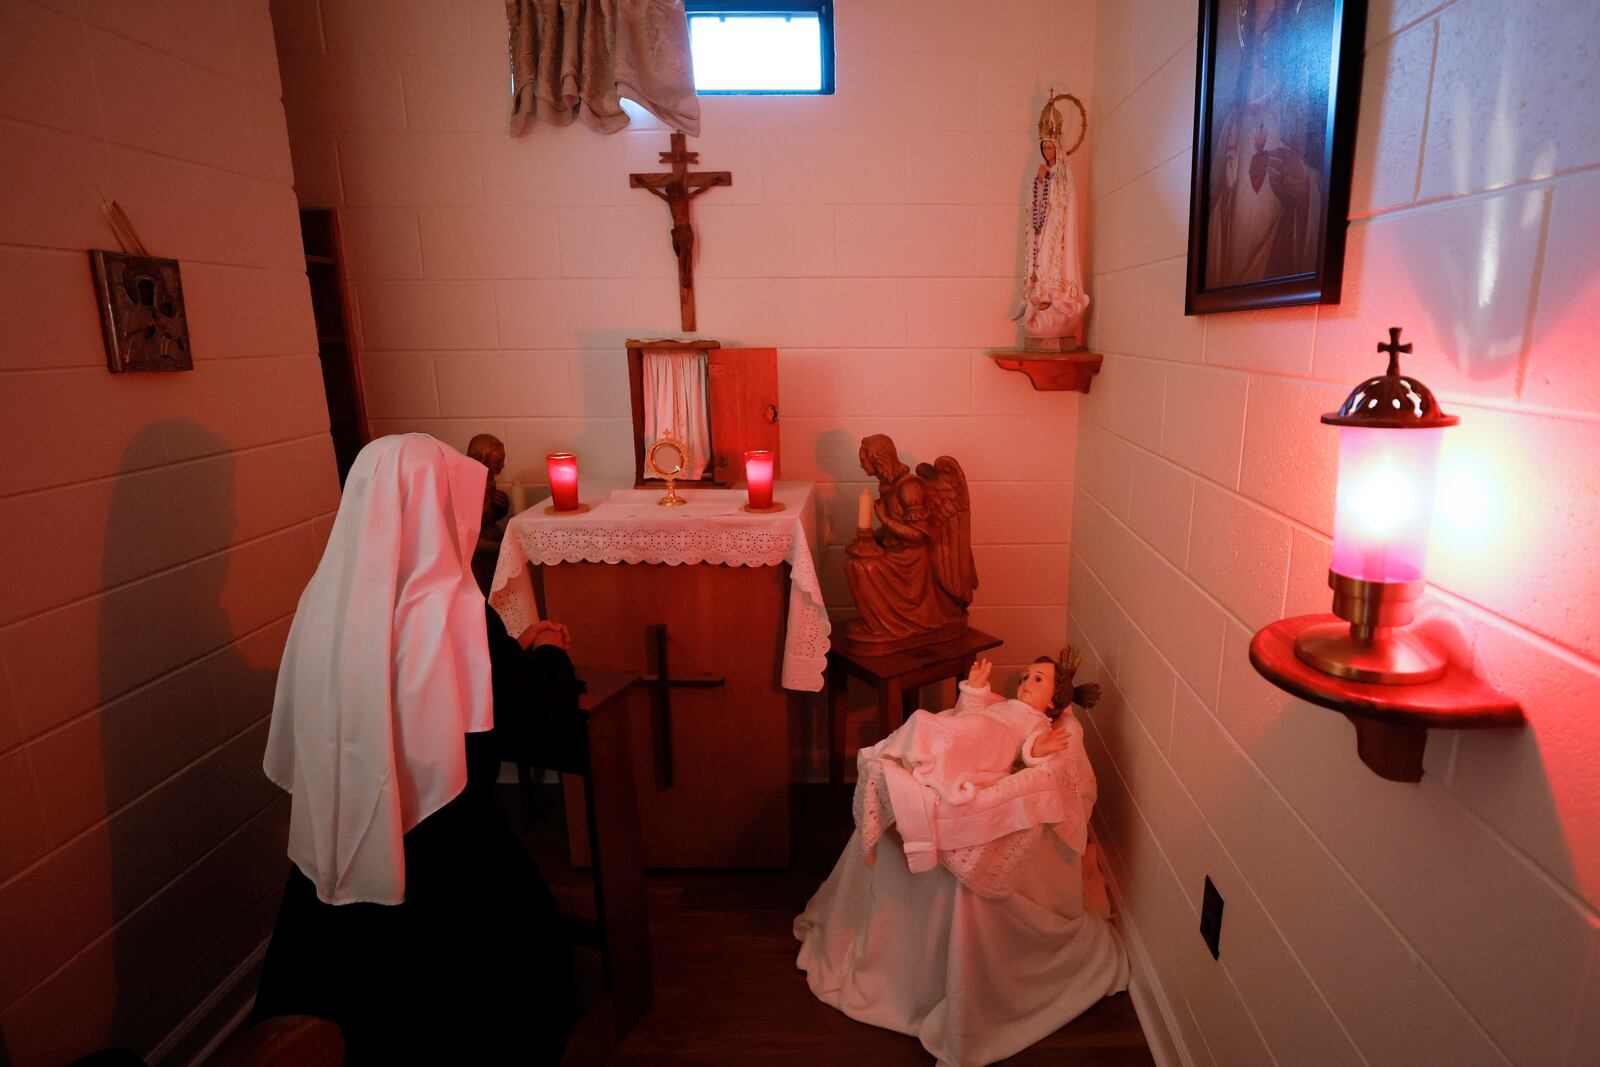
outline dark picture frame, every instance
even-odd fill
[[[193,370],[193,364],[179,262],[172,259],[99,250],[89,251],[109,371],[113,372]]]
[[[1366,0],[1200,0],[1185,315],[1315,304],[1334,304],[1340,300],[1366,13]]]

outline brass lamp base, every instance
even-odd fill
[[[1294,652],[1299,660],[1327,674],[1355,681],[1396,685],[1417,684],[1437,679],[1445,673],[1445,659],[1414,635],[1388,628],[1375,629],[1365,641],[1358,633],[1358,628],[1341,621],[1309,626],[1295,637]]]
[[[1395,685],[1419,684],[1439,679],[1446,672],[1446,659],[1419,636],[1396,629],[1412,619],[1415,602],[1421,594],[1424,582],[1376,582],[1350,578],[1330,570],[1328,583],[1334,592],[1333,612],[1344,620],[1310,625],[1295,636],[1294,653],[1298,660],[1327,674],[1354,681]]]

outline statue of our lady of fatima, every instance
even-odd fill
[[[1082,105],[1073,95],[1052,93],[1041,113],[1038,128],[1042,161],[1034,178],[1025,233],[1025,271],[1020,318],[1032,347],[1056,347],[1068,351],[1082,346],[1084,317],[1090,299],[1083,287],[1077,194],[1068,158],[1081,142],[1087,125]],[[1077,106],[1083,122],[1073,146],[1063,151],[1063,119],[1056,103],[1067,99]],[[1040,345],[1031,339],[1050,339],[1055,343]]]

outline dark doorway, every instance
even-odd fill
[[[330,209],[305,209],[299,213],[323,380],[330,419],[330,432],[335,452],[341,488],[357,453],[369,439],[358,358],[349,319],[349,309],[336,213]]]

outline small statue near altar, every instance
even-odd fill
[[[474,549],[472,564],[473,573],[481,590],[488,595],[500,547],[510,513],[510,499],[507,493],[499,488],[497,481],[506,466],[506,452],[504,444],[493,434],[484,433],[473,436],[468,444],[467,455],[487,468],[489,473],[486,480],[479,537]]]
[[[970,503],[965,475],[959,463],[950,456],[939,456],[933,464],[920,464],[914,471],[899,459],[894,442],[881,433],[863,439],[859,453],[861,467],[878,481],[879,494],[875,502],[864,489],[856,539],[847,549],[846,575],[859,615],[836,632],[835,644],[859,655],[881,655],[960,637],[968,627],[968,610],[978,583],[970,536]]]
[[[485,507],[484,522],[485,528],[499,523],[509,515],[510,498],[498,485],[498,481],[505,468],[507,456],[504,444],[494,434],[482,433],[474,436],[468,443],[467,455],[490,470],[486,490],[489,506]]]

